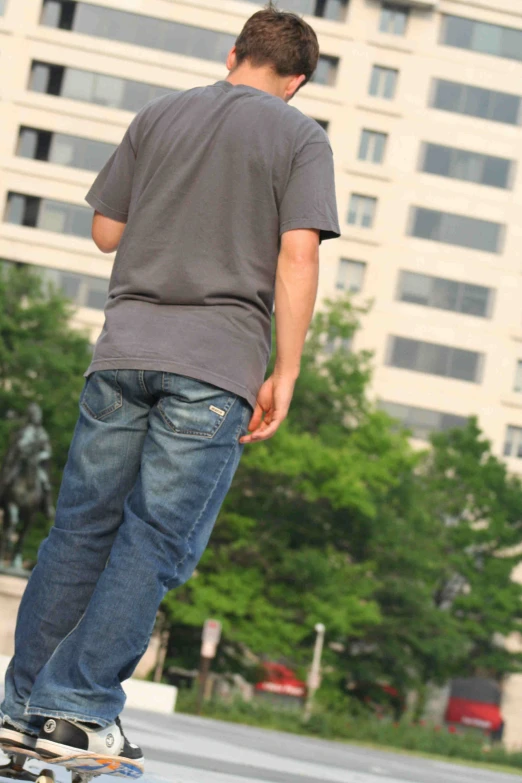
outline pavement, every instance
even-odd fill
[[[513,775],[368,749],[342,743],[336,743],[178,714],[169,715],[131,710],[125,710],[123,724],[130,741],[138,743],[145,750],[146,770],[144,783],[515,783]],[[62,768],[55,768],[58,783],[70,783],[70,776]],[[28,762],[28,768],[41,769],[41,762]],[[100,776],[96,783],[110,783],[108,776]]]

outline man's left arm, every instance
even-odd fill
[[[134,119],[126,133],[121,143],[100,172],[86,197],[87,202],[95,209],[92,227],[92,237],[98,248],[105,253],[111,253],[117,249],[126,226],[130,207],[136,160],[137,144],[137,118]]]

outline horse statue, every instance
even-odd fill
[[[54,515],[51,486],[49,478],[49,464],[52,452],[49,436],[42,424],[42,412],[39,404],[31,403],[28,408],[26,421],[13,435],[0,470],[0,509],[2,513],[2,528],[0,538],[0,563],[6,560],[15,565],[21,560],[21,554],[24,541],[37,513],[42,511],[50,520]]]

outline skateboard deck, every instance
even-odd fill
[[[94,756],[80,753],[73,757],[61,757],[49,759],[42,758],[39,753],[2,743],[0,747],[4,753],[11,757],[11,764],[0,768],[0,776],[18,780],[35,781],[35,783],[54,783],[55,777],[52,770],[44,769],[37,775],[24,769],[24,762],[30,758],[35,759],[45,764],[59,765],[70,771],[72,775],[72,783],[86,783],[102,774],[136,779],[143,775],[143,767],[130,760],[124,760],[114,757],[99,755]]]

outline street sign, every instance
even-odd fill
[[[220,621],[209,619],[205,623],[203,629],[201,655],[204,658],[215,658],[217,647],[220,641],[222,628]]]

